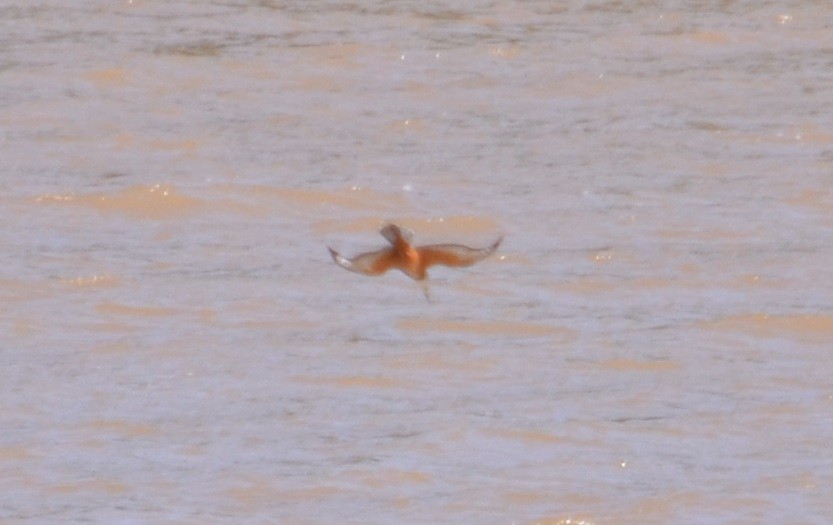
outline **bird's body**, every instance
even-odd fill
[[[379,232],[390,242],[391,247],[372,252],[362,253],[351,259],[345,258],[329,247],[329,251],[334,261],[340,266],[351,271],[368,275],[380,275],[391,269],[398,269],[413,279],[425,283],[427,276],[427,269],[434,265],[461,267],[469,266],[491,255],[501,243],[502,237],[486,248],[479,249],[457,244],[441,244],[416,247],[411,244],[413,233],[394,224],[386,224]],[[427,299],[428,295],[427,284],[422,285]]]

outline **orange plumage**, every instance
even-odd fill
[[[387,224],[379,231],[393,246],[381,250],[359,254],[351,259],[345,258],[332,249],[328,248],[333,259],[339,266],[351,271],[368,275],[380,275],[391,269],[398,269],[413,279],[424,283],[423,289],[428,299],[428,289],[425,283],[428,267],[435,265],[441,265],[455,267],[464,267],[472,265],[494,253],[502,241],[502,236],[488,247],[480,249],[457,244],[443,244],[415,247],[410,243],[413,233],[394,224]]]

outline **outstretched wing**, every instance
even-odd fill
[[[502,237],[486,248],[478,249],[456,244],[443,244],[423,246],[417,249],[423,261],[426,268],[430,266],[438,264],[447,266],[460,267],[469,266],[487,257],[496,251],[502,240]]]
[[[392,249],[385,249],[377,251],[360,254],[351,259],[345,258],[334,250],[328,247],[333,260],[340,266],[351,271],[368,275],[379,275],[385,273],[393,264]]]

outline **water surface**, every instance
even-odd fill
[[[716,5],[589,2],[341,3],[210,1],[35,2],[0,7],[0,220],[0,370],[0,520],[4,523],[473,523],[477,524],[824,523],[833,515],[833,364],[833,185],[833,15],[822,2],[733,2]],[[410,227],[422,242],[460,242],[484,246],[504,234],[501,252],[474,268],[432,271],[432,302],[426,302],[418,285],[398,273],[373,279],[345,272],[331,263],[326,245],[350,255],[382,245],[377,228],[389,219]]]

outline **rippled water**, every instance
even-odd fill
[[[475,523],[479,524],[826,523],[833,515],[833,363],[833,36],[833,13],[824,2],[550,2],[380,3],[199,1],[36,1],[0,6],[0,248],[0,429],[0,523]],[[415,283],[397,272],[373,279],[343,271],[331,263],[326,245],[351,255],[383,244],[377,230],[386,219],[405,224],[424,242],[504,243],[496,256],[469,269],[433,269],[430,304]]]

